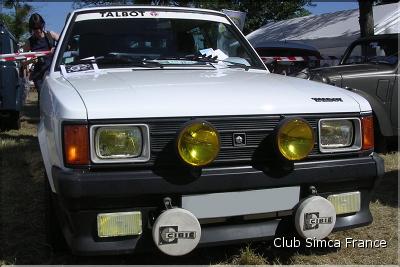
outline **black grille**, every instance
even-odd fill
[[[201,118],[211,123],[218,131],[220,135],[221,145],[220,151],[215,163],[237,161],[251,161],[256,150],[260,145],[274,130],[276,126],[284,117],[278,116],[253,116],[251,117],[217,117]],[[191,119],[172,120],[167,122],[152,120],[148,123],[150,129],[151,149],[151,163],[154,163],[158,156],[162,151],[171,150],[167,145],[173,146],[176,136],[183,125]],[[246,136],[246,145],[242,146],[234,146],[233,133],[244,133]],[[314,129],[317,135],[317,130],[318,118],[305,118]],[[319,154],[318,149],[314,149],[312,153]]]
[[[310,115],[266,116],[215,117],[175,118],[158,118],[140,119],[98,120],[90,121],[90,124],[98,124],[113,123],[130,124],[135,123],[148,124],[150,131],[151,153],[151,158],[149,162],[143,163],[133,163],[128,165],[148,167],[154,165],[167,165],[174,166],[173,162],[178,161],[175,150],[175,141],[178,134],[183,125],[193,119],[198,119],[205,120],[212,124],[218,131],[220,135],[221,147],[218,157],[213,163],[215,165],[221,164],[244,163],[248,163],[252,161],[257,161],[259,155],[263,156],[267,154],[262,148],[269,147],[267,150],[271,148],[272,134],[279,122],[285,118],[290,117],[299,117],[305,119],[313,128],[316,136],[318,136],[318,121],[322,118],[326,118],[333,117],[337,118],[344,117],[356,117],[357,114],[348,114]],[[306,160],[311,160],[316,158],[331,157],[345,157],[354,155],[357,152],[350,152],[331,154],[323,154],[319,152],[317,140],[315,146],[309,156]],[[238,146],[234,146],[233,133],[246,135],[246,145]],[[275,152],[267,158],[261,159],[264,161],[276,156]]]

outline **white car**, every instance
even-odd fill
[[[270,74],[247,40],[227,16],[220,12],[190,8],[122,6],[75,10],[69,17],[54,55],[50,71],[41,90],[41,116],[38,133],[41,151],[48,180],[48,235],[56,249],[65,240],[73,253],[85,255],[131,253],[136,251],[157,248],[169,255],[185,255],[198,246],[271,239],[280,231],[292,232],[295,228],[303,238],[325,238],[331,231],[358,227],[371,223],[372,217],[368,205],[372,189],[383,173],[383,160],[373,152],[373,124],[370,105],[364,98],[346,90],[311,81]]]

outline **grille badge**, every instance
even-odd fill
[[[234,133],[233,136],[233,145],[236,146],[245,146],[246,144],[246,134],[244,133]]]

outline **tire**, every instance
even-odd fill
[[[21,127],[20,112],[18,111],[14,111],[11,115],[9,119],[10,119],[9,124],[9,129],[19,130]]]
[[[0,129],[3,130],[11,130],[16,129],[14,130],[19,130],[21,126],[20,117],[20,112],[18,111],[3,111],[0,118]]]
[[[61,229],[59,220],[58,220],[55,208],[57,206],[54,200],[53,196],[47,176],[46,174],[44,183],[45,187],[44,189],[45,199],[45,234],[47,243],[51,246],[54,252],[65,251],[68,247]]]
[[[399,143],[398,145],[399,138],[398,136],[395,136],[391,137],[388,141],[388,152],[394,152],[399,151]]]

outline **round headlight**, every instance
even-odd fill
[[[220,141],[218,133],[214,127],[208,123],[204,121],[195,121],[190,123],[182,129],[178,137],[177,143],[177,147],[178,153],[182,160],[188,164],[192,166],[200,167],[208,164],[212,162],[217,156],[219,152],[220,146]]]
[[[280,153],[288,160],[300,160],[308,156],[314,146],[314,133],[312,127],[305,121],[301,119],[298,118],[294,119],[289,119],[283,122],[280,127],[278,131],[277,138],[277,142]]]

